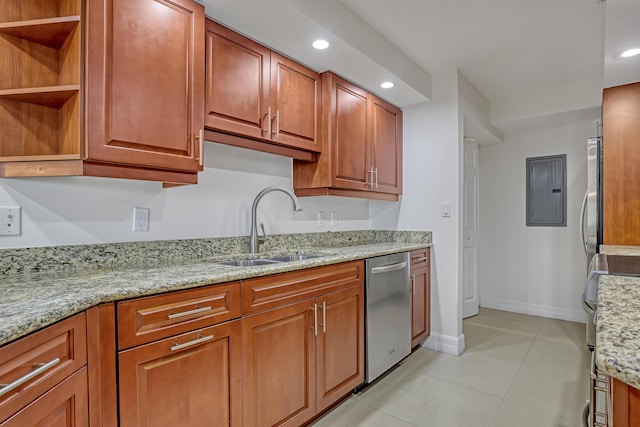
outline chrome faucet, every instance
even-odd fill
[[[278,191],[285,193],[290,197],[293,203],[293,211],[302,211],[302,208],[297,198],[293,192],[287,188],[275,186],[271,186],[264,189],[257,195],[253,202],[251,210],[251,229],[249,238],[250,240],[250,253],[255,254],[259,252],[259,241],[256,218],[257,214],[257,206],[262,197],[271,192]],[[264,227],[263,232],[264,234]]]

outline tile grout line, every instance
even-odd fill
[[[504,402],[509,394],[512,386],[518,376],[518,374],[524,365],[524,361],[526,360],[529,353],[533,344],[537,340],[543,325],[544,323],[544,319],[538,326],[538,329],[533,337],[533,338],[529,344],[529,347],[518,367],[518,369],[511,380],[504,395],[501,400],[497,410],[493,415],[493,417],[489,423],[489,427],[492,425],[498,415],[498,413],[504,404]]]
[[[503,397],[500,402],[488,425],[490,427],[494,422],[501,408],[502,408],[511,388],[524,364],[525,360],[529,353],[542,328],[544,321],[538,325],[538,328],[530,343],[528,348],[518,368],[508,386]]]

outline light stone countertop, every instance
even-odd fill
[[[640,256],[640,246],[630,246],[608,245],[600,245],[600,253],[607,255],[613,255],[634,256]]]
[[[596,316],[596,366],[605,374],[615,378],[636,388],[640,388],[640,277],[635,277],[604,275],[599,277],[598,290],[598,298]]]
[[[420,242],[387,242],[338,247],[332,246],[308,248],[308,251],[322,256],[301,261],[288,262],[252,267],[235,267],[218,264],[211,259],[140,267],[114,267],[73,272],[24,274],[4,277],[0,281],[0,346],[72,315],[99,304],[172,291],[297,270],[423,248],[431,246],[430,234],[429,240]]]

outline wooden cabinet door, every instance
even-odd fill
[[[336,292],[317,298],[319,323],[316,352],[317,374],[317,412],[322,411],[346,395],[357,386],[364,383],[364,289],[362,285]]]
[[[628,245],[635,246],[640,245],[640,192],[640,169],[638,165],[640,161],[640,83],[634,83],[605,89],[603,95],[603,137],[604,201],[603,223],[604,243],[610,245]]]
[[[369,128],[368,122],[369,116],[368,92],[332,74],[327,73],[330,86],[330,104],[325,106],[329,109],[330,119],[328,125],[332,156],[332,186],[336,188],[360,190],[369,190],[370,176],[371,152],[368,148]]]
[[[609,426],[620,427],[637,427],[640,423],[640,390],[633,387],[614,378],[609,378],[609,389],[607,406]]]
[[[83,367],[71,376],[50,390],[0,425],[0,427],[52,426],[59,427],[77,427],[89,425],[87,383],[87,368]]]
[[[206,20],[206,56],[205,123],[207,127],[254,138],[270,138],[269,129],[270,63],[270,50],[263,46],[211,20]]]
[[[241,387],[241,336],[240,321],[236,320],[123,351],[119,355],[120,426],[172,427],[177,426],[201,427],[220,426],[238,426],[242,424]]]
[[[321,80],[319,74],[291,60],[272,51],[271,58],[271,99],[272,127],[271,140],[279,144],[312,151],[320,152],[319,141],[321,102]]]
[[[88,0],[87,5],[88,24],[86,90],[86,157],[91,160],[161,169],[198,171],[201,158],[201,132],[203,128],[204,52],[204,7],[193,0]]]
[[[418,345],[430,335],[430,275],[428,267],[411,271],[412,285],[412,347]]]
[[[316,398],[315,339],[314,332],[315,322],[313,299],[301,302],[247,317],[242,319],[243,360],[243,422],[245,427],[280,426],[299,426],[316,414]]]
[[[422,249],[411,251],[411,267],[410,271],[412,296],[411,297],[412,335],[412,347],[415,347],[425,340],[430,334],[430,304],[431,300],[430,295],[430,270],[429,249]]]
[[[402,110],[376,97],[372,97],[372,111],[370,147],[372,151],[372,165],[375,170],[373,191],[396,194],[402,194],[402,166],[403,162],[402,149]]]
[[[0,384],[10,384],[27,376],[36,375],[30,380],[0,396],[0,423],[46,392],[82,367],[87,364],[87,344],[86,317],[84,312],[75,315],[4,346],[0,347]],[[41,373],[35,375],[36,370]]]

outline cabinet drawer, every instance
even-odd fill
[[[119,303],[117,307],[118,331],[118,348],[122,349],[146,343],[199,328],[208,326],[240,316],[240,282],[234,282],[225,284],[208,286],[204,288],[175,292],[158,296],[147,297]]]
[[[420,249],[414,250],[410,252],[410,269],[414,269],[418,268],[427,267],[430,265],[430,250],[431,249],[427,248]]]
[[[242,312],[246,315],[305,300],[319,295],[364,283],[364,260],[343,263],[286,273],[246,280],[242,282]]]
[[[0,396],[0,423],[5,420],[86,364],[86,323],[85,314],[81,313],[0,348],[0,384],[11,384],[17,382],[31,374],[32,378],[19,385]]]

